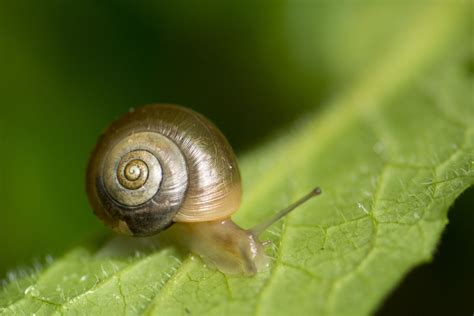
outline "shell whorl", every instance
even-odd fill
[[[95,212],[107,225],[120,232],[138,236],[152,235],[166,228],[176,221],[187,222],[209,221],[229,217],[240,206],[241,188],[240,175],[234,153],[225,138],[213,124],[201,115],[189,109],[172,105],[149,105],[137,109],[112,123],[98,141],[90,159],[87,176],[87,189],[90,202]]]

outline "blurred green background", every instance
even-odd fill
[[[0,239],[0,279],[10,269],[44,260],[45,255],[57,256],[75,244],[107,232],[91,213],[84,191],[84,175],[89,153],[97,137],[109,122],[132,107],[154,102],[178,103],[196,109],[217,123],[239,154],[257,146],[286,128],[319,105],[323,105],[358,78],[391,48],[391,39],[410,31],[411,24],[425,8],[426,1],[377,4],[373,2],[364,6],[343,2],[237,2],[203,1],[196,3],[176,1],[85,1],[1,1],[0,6],[0,165],[0,196],[2,200]],[[473,245],[462,238],[445,238],[434,263],[445,262],[428,279],[455,279],[463,284],[458,291],[474,294],[472,272],[466,269],[469,279],[453,275],[460,262],[473,263]],[[466,221],[472,224],[473,190],[469,190],[450,213],[454,218],[447,231],[462,234]],[[408,293],[423,281],[415,273],[408,278]],[[396,297],[388,303],[399,306],[408,300]],[[424,290],[415,293],[429,297],[430,293]],[[457,304],[464,302],[460,294]],[[382,314],[394,309],[384,308]]]

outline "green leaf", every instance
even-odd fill
[[[373,312],[380,302],[411,268],[430,259],[447,221],[446,212],[457,196],[474,183],[474,121],[472,51],[461,49],[471,34],[466,34],[464,6],[439,4],[422,11],[410,31],[397,38],[381,57],[321,112],[315,113],[280,135],[273,141],[241,157],[244,186],[244,203],[234,220],[245,227],[254,224],[316,185],[323,187],[323,195],[302,207],[264,235],[277,246],[268,253],[275,258],[270,269],[251,278],[225,275],[203,265],[201,260],[161,240],[115,237],[94,249],[80,247],[51,263],[46,268],[11,276],[0,294],[0,311],[4,314],[131,314],[183,315],[190,314],[221,315],[286,315],[293,314],[361,315]]]

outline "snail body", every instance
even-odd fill
[[[184,244],[208,262],[224,272],[234,274],[239,273],[254,274],[269,264],[258,238],[260,232],[284,215],[274,219],[259,230],[244,230],[230,220],[231,215],[239,209],[242,192],[240,174],[235,154],[223,135],[214,124],[198,113],[184,107],[173,105],[149,105],[131,111],[111,124],[99,139],[93,151],[88,165],[86,187],[89,200],[95,214],[108,226],[118,233],[134,236],[149,236],[157,234],[174,224]]]

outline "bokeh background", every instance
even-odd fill
[[[132,107],[155,102],[177,103],[196,109],[214,121],[228,137],[238,154],[242,154],[280,133],[310,112],[324,106],[340,91],[353,82],[390,47],[390,39],[410,30],[410,25],[429,2],[424,1],[357,4],[346,2],[279,2],[275,1],[233,2],[208,0],[192,3],[177,1],[0,1],[0,177],[0,280],[10,270],[44,261],[46,254],[56,257],[74,245],[108,233],[90,211],[84,190],[84,175],[89,153],[97,137],[109,122]],[[472,236],[474,193],[472,189],[463,195],[450,212],[451,221],[436,254],[434,263],[414,270],[378,313],[383,316],[409,310],[432,315],[455,308],[473,314],[474,306],[470,300],[474,291],[474,242]]]

